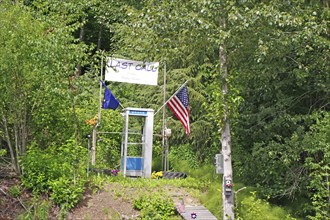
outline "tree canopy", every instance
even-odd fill
[[[170,97],[182,83],[189,79],[188,87],[191,112],[191,137],[187,137],[179,121],[167,110],[167,126],[173,130],[169,140],[170,146],[182,159],[190,162],[192,167],[202,164],[210,164],[221,147],[221,132],[225,110],[222,87],[224,83],[228,84],[227,100],[232,137],[232,152],[234,176],[242,183],[256,187],[261,195],[275,203],[283,204],[293,200],[302,201],[299,215],[314,219],[330,219],[330,184],[329,180],[330,166],[330,100],[330,45],[329,30],[330,13],[328,0],[301,0],[279,1],[242,0],[208,1],[197,0],[187,1],[159,1],[149,0],[137,1],[123,0],[61,1],[53,0],[0,1],[0,87],[1,139],[3,145],[0,149],[7,149],[16,172],[21,172],[19,161],[31,150],[47,150],[86,143],[85,135],[91,132],[98,114],[99,102],[99,83],[101,60],[108,56],[114,56],[136,60],[161,62],[157,86],[136,85],[113,82],[107,82],[111,90],[124,106],[158,109],[163,103],[163,71],[166,63],[167,84],[166,97]],[[120,137],[104,135],[101,154],[113,165],[119,159]],[[102,122],[99,129],[119,132],[121,120],[120,112],[102,110]],[[219,53],[221,44],[227,47],[228,78],[224,82],[221,76]],[[162,123],[161,115],[156,115],[154,133],[160,135]],[[161,154],[159,136],[155,140],[155,158]],[[107,148],[109,142],[115,147]],[[171,169],[178,169],[173,163]],[[178,161],[174,154],[173,161]]]

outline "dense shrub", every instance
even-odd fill
[[[61,206],[69,209],[74,207],[75,204],[77,204],[81,197],[84,191],[84,181],[77,181],[75,184],[72,179],[67,178],[63,177],[61,177],[56,180],[50,182],[51,195],[50,198],[57,204],[61,204]]]
[[[73,141],[68,141],[66,144],[58,148],[52,147],[47,148],[47,150],[41,150],[35,147],[29,149],[26,155],[22,159],[21,163],[23,172],[22,179],[23,185],[37,194],[48,193],[53,202],[66,208],[72,208],[79,200],[83,192],[83,187],[86,181],[85,174],[87,149],[77,145],[75,145]]]
[[[150,219],[165,220],[169,218],[171,216],[175,215],[175,208],[173,200],[165,195],[162,195],[154,193],[147,196],[142,196],[134,200],[133,205],[134,209],[141,210],[141,215],[142,219]]]
[[[255,192],[251,192],[249,196],[244,197],[240,202],[239,200],[239,206],[237,207],[238,211],[237,215],[237,219],[252,220],[263,220],[266,218],[269,220],[293,220],[295,219],[282,208],[277,206],[273,206],[271,205],[266,201],[257,197]]]
[[[28,210],[17,217],[18,220],[37,219],[49,219],[49,214],[51,206],[51,202],[47,200],[43,200],[39,198],[35,197],[31,200],[31,205],[29,209]]]
[[[200,166],[199,165],[196,154],[193,151],[189,145],[178,145],[180,146],[172,147],[169,154],[170,168],[175,171],[188,172],[191,170],[195,169]]]

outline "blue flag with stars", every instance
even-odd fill
[[[109,88],[107,87],[103,81],[101,81],[101,82],[105,89],[104,94],[104,99],[102,103],[102,108],[105,109],[111,109],[115,110],[118,106],[119,105],[119,101],[116,98],[111,92]]]

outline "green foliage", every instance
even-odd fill
[[[96,163],[98,167],[111,168],[119,168],[120,162],[121,143],[122,139],[121,133],[122,131],[122,117],[119,111],[103,111],[102,114],[101,125],[98,129],[105,132],[114,132],[112,133],[106,133],[98,135],[97,150],[97,154]]]
[[[48,180],[53,180],[59,178],[62,174],[61,168],[60,170],[61,165],[60,161],[56,161],[61,158],[52,157],[56,156],[42,150],[33,149],[28,151],[26,156],[22,159],[22,168],[23,172],[22,181],[23,185],[37,193],[43,193],[48,191],[49,187]]]
[[[202,180],[198,176],[202,173],[209,177],[208,173],[215,172],[211,169],[196,169],[192,171],[192,175],[198,178],[189,177],[185,179],[136,179],[124,178],[120,176],[112,177],[108,177],[100,175],[95,175],[92,182],[101,187],[108,183],[112,184],[113,193],[118,196],[132,202],[135,209],[141,210],[142,219],[172,219],[168,214],[173,212],[174,203],[169,197],[172,191],[176,189],[184,189],[191,197],[199,198],[201,203],[215,215],[218,219],[222,219],[222,212],[221,208],[222,202],[222,190],[221,175],[211,179],[206,178]],[[235,193],[235,200],[236,207],[235,216],[239,219],[284,219],[291,220],[296,219],[291,216],[286,207],[272,205],[267,201],[258,197],[256,192],[250,187]],[[235,190],[242,189],[244,185],[236,183]],[[167,217],[156,214],[164,212]],[[126,194],[126,192],[132,192],[133,189],[138,190],[133,193]]]
[[[50,185],[57,192],[53,199],[63,202],[68,193],[59,191],[76,183],[80,187],[86,153],[74,147],[72,152],[64,143],[76,132],[76,141],[91,132],[92,127],[84,122],[97,114],[100,59],[105,54],[147,61],[166,61],[167,81],[167,98],[187,79],[191,79],[188,84],[191,112],[191,134],[188,140],[179,121],[168,112],[167,127],[172,128],[172,135],[169,139],[171,169],[186,172],[206,182],[214,175],[207,166],[199,171],[193,171],[204,163],[211,164],[211,160],[220,148],[220,131],[224,109],[219,64],[219,45],[225,43],[228,52],[229,86],[228,100],[232,133],[234,175],[246,184],[250,184],[252,175],[256,187],[265,196],[278,203],[292,199],[308,197],[302,215],[312,219],[321,219],[329,217],[329,97],[329,44],[329,1],[235,1],[231,0],[219,1],[112,1],[91,0],[75,1],[51,1],[39,0],[22,2],[5,0],[0,2],[0,82],[0,112],[2,129],[8,129],[9,134],[0,133],[0,139],[13,148],[8,153],[21,156],[24,184],[36,192],[47,192]],[[155,109],[162,105],[162,88],[139,85],[113,83],[109,86],[125,106],[148,107]],[[98,134],[97,166],[111,168],[119,166],[121,136],[117,135]],[[121,117],[118,111],[102,111],[102,121],[98,131],[121,132]],[[155,133],[159,133],[161,126],[161,114],[155,115]],[[255,216],[263,210],[258,208],[260,201],[252,196],[249,201],[256,204]],[[154,150],[158,158],[162,155],[159,139]],[[191,183],[179,182],[198,188],[200,184],[190,179]],[[227,25],[223,29],[218,22],[225,18]],[[160,71],[159,80],[161,85],[164,71]],[[28,145],[30,146],[27,156],[23,156]],[[140,154],[140,150],[136,149],[131,153]],[[81,144],[87,146],[87,141]],[[6,153],[2,150],[0,156]]]
[[[89,179],[90,182],[89,182],[88,186],[93,192],[94,193],[99,190],[103,189],[104,186],[109,183],[115,180],[115,179],[110,176],[106,176],[99,174],[95,174],[97,175],[92,175]]]
[[[0,157],[2,157],[6,155],[7,153],[6,149],[0,149]]]
[[[319,192],[323,191],[326,180],[326,171],[317,168],[324,167],[325,163],[318,156],[328,154],[328,149],[324,143],[312,143],[308,137],[318,134],[313,128],[316,121],[310,113],[314,112],[329,111],[329,104],[327,100],[329,93],[327,89],[329,80],[329,47],[328,33],[324,25],[328,24],[329,9],[326,5],[322,6],[315,1],[310,1],[310,5],[302,1],[293,1],[287,2],[273,1],[266,4],[262,2],[245,2],[235,5],[233,12],[229,14],[228,21],[232,24],[236,24],[231,30],[231,35],[228,39],[229,47],[233,48],[230,58],[232,69],[240,74],[233,78],[232,82],[239,91],[244,101],[240,104],[238,117],[233,123],[233,147],[234,171],[245,184],[250,184],[252,174],[255,184],[265,197],[269,196],[280,205],[284,200],[280,198],[296,200],[309,194],[309,208],[298,210],[302,217],[321,215],[320,220],[325,214],[322,210],[329,210],[329,207],[323,206],[327,197],[324,191],[315,204],[312,199],[314,192],[310,184],[316,180],[315,188],[321,188]],[[322,152],[313,149],[320,149],[317,145],[322,146]],[[318,59],[326,53],[324,59]],[[312,139],[317,141],[320,137]],[[315,171],[312,164],[316,165]]]
[[[75,129],[75,120],[73,106],[74,93],[70,86],[70,76],[73,76],[77,65],[83,66],[84,60],[87,56],[89,48],[82,43],[78,44],[72,34],[74,29],[66,26],[70,21],[49,16],[46,20],[44,15],[36,14],[20,2],[2,1],[0,12],[0,37],[3,42],[0,46],[0,63],[1,83],[0,88],[2,92],[0,96],[1,103],[0,110],[3,119],[7,123],[1,124],[2,128],[7,130],[8,134],[2,135],[1,139],[6,141],[10,150],[13,166],[18,161],[20,156],[25,154],[28,145],[34,143],[45,148],[49,145],[54,144],[60,145],[71,137]],[[19,168],[15,169],[19,174]]]
[[[222,206],[222,181],[220,180],[217,181],[212,181],[209,185],[208,183],[207,188],[205,191],[201,196],[200,199],[203,204],[206,208],[210,210],[211,213],[215,215],[218,219],[222,219],[223,217],[223,213],[221,208],[218,208]]]
[[[167,219],[171,216],[175,215],[175,209],[174,205],[173,200],[165,195],[155,194],[157,193],[153,193],[147,196],[142,196],[138,198],[133,201],[133,207],[136,209],[141,211],[141,215],[142,219],[156,219],[163,220]]]
[[[198,169],[195,169],[190,172],[190,176],[194,178],[198,179],[201,181],[212,181],[221,180],[221,176],[220,175],[215,173],[215,165],[213,164],[207,164],[199,166]]]
[[[45,219],[49,218],[49,214],[51,205],[51,202],[47,200],[41,200],[35,197],[35,198],[32,199],[32,204],[28,210],[22,214],[18,216],[18,219],[21,220],[40,219]]]
[[[188,172],[192,169],[197,168],[199,164],[197,158],[195,154],[192,150],[189,144],[186,145],[181,145],[173,147],[171,149],[169,154],[170,168],[174,170],[175,171]]]
[[[285,210],[279,207],[275,207],[270,205],[267,201],[257,198],[256,193],[256,192],[251,192],[251,195],[246,197],[241,200],[237,209],[238,210],[237,219],[256,220],[262,220],[266,218],[270,220],[278,220],[282,219],[289,220],[293,220],[296,218],[291,217]]]
[[[277,220],[286,219],[291,220],[295,219],[290,214],[284,207],[280,207],[275,205],[271,205],[267,200],[258,198],[256,193],[253,189],[244,187],[243,188],[243,184],[235,183],[234,186],[236,192],[239,191],[235,195],[235,219],[279,219]],[[222,205],[222,184],[221,175],[217,175],[218,178],[207,179],[208,181],[204,188],[199,188],[204,192],[200,194],[200,199],[204,206],[207,208],[220,220],[223,216],[221,207]],[[208,172],[206,169],[197,169],[193,176],[199,173],[205,173],[207,176],[207,173],[214,172],[211,168]]]
[[[307,134],[303,142],[307,155],[305,162],[305,166],[309,171],[309,183],[308,187],[309,191],[309,197],[312,202],[308,208],[312,210],[314,214],[307,217],[310,219],[325,219],[330,218],[330,206],[329,202],[330,196],[330,183],[329,179],[330,167],[329,168],[330,160],[330,117],[329,113],[323,112],[314,115],[315,121],[316,119],[316,124],[311,127],[311,131],[307,133]]]
[[[329,206],[328,202],[329,194],[328,186],[329,160],[328,154],[329,150],[328,127],[329,118],[328,113],[321,112],[305,117],[299,117],[299,120],[291,120],[291,128],[296,126],[296,131],[294,131],[291,137],[285,138],[277,136],[275,140],[257,145],[256,143],[252,153],[260,159],[251,161],[254,167],[253,170],[258,173],[257,177],[262,179],[257,179],[257,185],[263,194],[271,196],[276,195],[286,195],[292,198],[308,197],[311,201],[304,205],[296,213],[302,216],[307,216],[312,219],[320,219],[325,218],[328,214]],[[304,127],[314,121],[316,123],[307,129],[300,125],[304,119]],[[267,164],[267,168],[265,171],[263,164]],[[299,189],[300,193],[297,192]]]
[[[22,187],[18,185],[15,185],[11,187],[10,186],[9,191],[10,195],[14,197],[19,197],[22,193]]]
[[[60,204],[63,209],[67,210],[73,208],[75,204],[77,204],[82,197],[82,195],[84,191],[84,186],[85,182],[81,180],[71,180],[66,177],[61,177],[53,181],[49,181],[49,188],[51,192],[50,197],[55,204]]]
[[[153,145],[153,154],[152,165],[152,169],[153,171],[157,171],[162,170],[163,165],[162,162],[161,148],[156,147],[158,146]]]
[[[68,209],[72,208],[79,200],[84,190],[85,178],[86,172],[85,167],[86,161],[87,149],[76,145],[72,141],[68,141],[67,144],[57,148],[51,147],[46,150],[39,150],[35,148],[31,148],[23,159],[22,164],[23,173],[22,180],[23,184],[28,188],[32,189],[32,191],[38,194],[43,193],[49,193],[52,200],[57,204],[62,205],[63,208]]]

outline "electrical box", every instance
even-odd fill
[[[223,155],[221,154],[216,154],[214,160],[215,160],[216,172],[218,174],[223,174],[224,172],[224,168]]]

